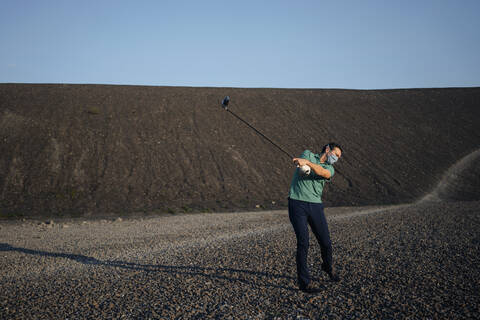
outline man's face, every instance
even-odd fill
[[[339,158],[337,159],[340,159],[342,154],[341,150],[337,147],[336,147],[330,152],[334,154]]]

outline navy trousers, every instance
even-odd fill
[[[332,272],[332,247],[327,222],[325,217],[323,204],[319,203],[314,203],[290,199],[289,198],[288,203],[289,218],[296,234],[297,244],[296,260],[297,266],[297,272],[298,280],[300,285],[308,285],[310,281],[310,276],[307,261],[307,257],[309,245],[309,236],[308,225],[309,225],[319,244],[321,249],[321,254],[323,262],[322,269],[328,272]]]

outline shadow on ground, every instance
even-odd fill
[[[0,243],[0,252],[13,251],[32,255],[57,258],[65,258],[87,265],[93,265],[120,268],[130,270],[149,272],[159,272],[172,275],[195,276],[204,277],[210,279],[224,280],[232,282],[239,282],[253,286],[261,286],[296,291],[299,289],[293,287],[268,283],[269,280],[281,279],[290,281],[296,278],[285,275],[252,270],[246,270],[231,268],[219,268],[196,266],[176,266],[147,264],[143,264],[114,260],[101,260],[84,255],[36,250],[12,246],[6,243]],[[235,276],[235,274],[242,274],[248,278],[244,278]],[[256,282],[263,279],[263,283]]]

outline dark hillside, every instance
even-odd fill
[[[396,203],[417,199],[432,189],[451,165],[480,146],[480,88],[421,89],[368,91],[340,90],[203,88],[88,85],[54,85],[0,84],[0,215],[16,214],[20,215],[57,214],[61,215],[122,213],[143,211],[222,210],[252,209],[258,204],[266,208],[284,206],[293,169],[289,159],[220,107],[220,101],[226,94],[232,98],[230,108],[291,153],[300,154],[306,147],[318,153],[325,142],[335,141],[343,145],[345,153],[337,166],[337,172],[323,197],[328,205],[350,205]]]

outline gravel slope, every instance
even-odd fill
[[[340,143],[345,151],[336,166],[335,181],[326,188],[323,198],[328,206],[352,206],[407,203],[416,200],[436,186],[444,173],[451,165],[480,146],[480,88],[446,88],[379,90],[236,88],[220,88],[47,84],[0,84],[0,217],[23,216],[98,216],[108,214],[134,214],[142,212],[202,212],[253,211],[259,204],[264,210],[286,209],[286,195],[294,169],[291,160],[233,116],[222,110],[220,102],[226,94],[231,97],[230,109],[291,154],[300,155],[306,148],[318,153],[327,142],[334,141]]]
[[[313,240],[309,257],[315,282],[324,291],[315,295],[304,294],[296,289],[295,272],[295,239],[285,211],[242,213],[179,215],[118,221],[104,220],[88,221],[66,220],[49,225],[40,225],[33,221],[1,222],[0,227],[0,318],[74,318],[251,318],[268,319],[329,318],[334,319],[357,318],[478,318],[480,311],[479,295],[480,235],[479,201],[473,202],[425,202],[408,205],[387,207],[331,208],[327,212],[334,248],[334,260],[343,279],[340,283],[330,283],[320,270],[319,247]]]

